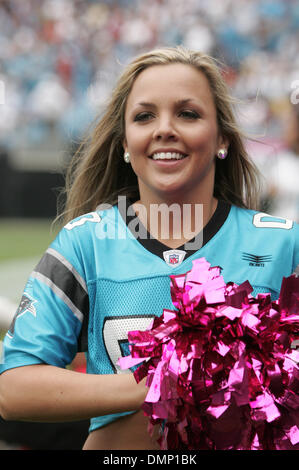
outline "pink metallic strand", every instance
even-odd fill
[[[252,288],[248,280],[241,284],[225,283],[219,267],[213,267],[202,257],[194,261],[192,269],[183,275],[170,276],[170,291],[175,310],[164,310],[145,331],[136,331],[128,333],[131,355],[118,360],[119,366],[125,369],[141,364],[133,373],[137,382],[147,377],[148,393],[143,406],[144,414],[149,417],[149,432],[157,425],[161,427],[160,448],[166,450],[193,450],[198,449],[233,450],[299,450],[299,351],[292,349],[292,345],[299,337],[299,278],[294,275],[283,279],[279,300],[273,301],[270,294],[259,294],[255,299],[251,294]]]

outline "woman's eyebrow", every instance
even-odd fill
[[[153,108],[157,106],[153,103],[147,102],[139,102],[135,104],[137,105],[135,106],[149,107]]]
[[[175,105],[178,106],[184,105],[190,103],[190,102],[194,102],[195,104],[196,100],[193,98],[187,98],[183,99],[180,99],[175,101]],[[137,106],[150,107],[154,108],[157,107],[154,103],[142,101],[143,102],[140,102],[136,103]]]
[[[180,99],[175,102],[175,103],[177,107],[184,106],[189,104],[191,105],[195,105],[201,108],[203,108],[205,105],[203,101],[201,99],[197,98],[186,98],[184,99]]]
[[[183,105],[187,104],[191,102],[195,102],[196,101],[192,98],[184,98],[186,99],[181,99],[176,101],[175,103],[178,105]]]

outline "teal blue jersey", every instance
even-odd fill
[[[283,279],[298,270],[299,260],[299,226],[289,220],[274,218],[269,215],[235,207],[219,200],[217,209],[201,234],[201,246],[186,249],[186,245],[173,250],[154,239],[144,229],[143,236],[136,237],[136,218],[126,219],[117,206],[93,212],[80,217],[67,224],[60,232],[29,277],[18,309],[4,341],[4,353],[0,371],[21,366],[44,363],[60,367],[70,364],[78,351],[86,351],[87,373],[98,374],[131,373],[119,369],[117,361],[120,356],[128,354],[127,343],[127,331],[146,329],[154,316],[160,316],[165,308],[173,309],[170,293],[170,275],[184,273],[191,269],[193,259],[203,257],[213,266],[220,266],[225,282],[233,281],[239,285],[247,279],[254,289],[252,294],[270,292],[273,300],[277,299]],[[122,415],[116,414],[92,418],[91,431],[106,424]],[[139,234],[143,231],[139,223]]]

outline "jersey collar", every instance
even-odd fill
[[[139,237],[132,232],[136,240],[147,250],[153,254],[160,257],[169,265],[174,267],[179,265],[182,261],[195,253],[198,249],[198,247],[194,249],[185,247],[185,245],[193,244],[197,247],[196,239],[200,237],[200,248],[209,242],[220,229],[226,220],[229,214],[232,205],[225,201],[219,200],[215,212],[209,221],[200,233],[186,244],[183,245],[175,249],[173,249],[154,238],[152,236],[143,225],[141,221],[139,221],[143,229],[142,232],[146,234],[146,237]],[[128,230],[130,230],[129,225],[132,220],[138,218],[136,214],[133,210],[128,211],[128,209],[134,202],[133,200],[126,198],[126,212],[124,215],[123,210],[119,210],[119,211],[127,226]],[[127,214],[130,212],[131,215]]]

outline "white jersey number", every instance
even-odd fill
[[[101,221],[101,219],[100,215],[96,212],[92,212],[92,213],[85,215],[87,216],[83,216],[79,219],[74,221],[72,221],[65,225],[65,227],[67,230],[71,230],[76,227],[81,226],[87,222],[92,222],[97,223]]]
[[[254,215],[253,220],[253,225],[257,227],[258,228],[270,228],[291,229],[293,225],[293,221],[285,218],[277,217],[277,218],[265,213],[258,213]],[[274,219],[280,219],[278,220],[272,220]]]
[[[136,316],[114,317],[106,317],[103,328],[103,338],[107,354],[115,373],[131,373],[131,371],[121,369],[117,364],[118,359],[122,356],[121,344],[128,341],[128,332],[138,330],[144,331],[148,328],[151,321],[154,317],[154,315],[150,315],[146,316]]]

